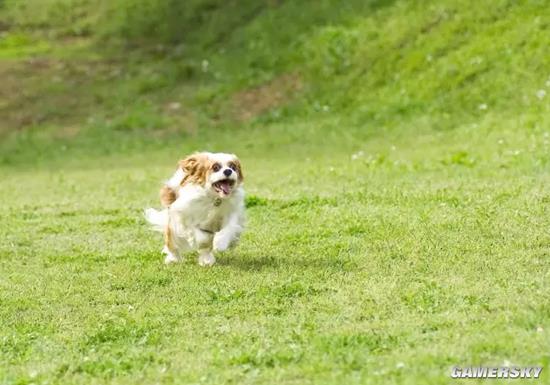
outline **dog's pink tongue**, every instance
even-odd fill
[[[230,191],[230,187],[229,183],[226,182],[222,182],[220,185],[220,186],[222,190],[225,195],[228,195]]]

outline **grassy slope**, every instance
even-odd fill
[[[232,7],[212,10],[216,16],[175,49],[157,49],[151,53],[106,50],[90,43],[90,37],[66,38],[63,30],[46,39],[36,32],[41,24],[18,27],[1,46],[4,80],[1,135],[0,236],[0,381],[7,383],[175,383],[447,383],[450,365],[549,364],[549,203],[550,129],[548,96],[538,97],[548,87],[548,7],[541,1],[458,2],[346,2],[346,6],[323,0],[315,6],[288,2],[255,10],[252,3],[243,15]],[[219,265],[207,270],[197,267],[191,255],[185,264],[168,268],[161,265],[159,237],[149,232],[141,219],[141,208],[154,204],[159,179],[170,172],[177,156],[198,148],[235,151],[244,159],[249,199],[249,229],[238,248],[221,256]],[[294,94],[280,79],[286,73],[302,85],[288,104],[269,99],[273,93]],[[242,109],[257,112],[251,120],[242,121]],[[39,59],[29,60],[29,52],[40,52]]]

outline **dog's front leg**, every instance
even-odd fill
[[[227,250],[230,246],[234,245],[238,239],[243,229],[241,222],[240,213],[235,213],[230,216],[221,230],[214,235],[213,246],[215,251],[223,251]]]
[[[198,261],[200,266],[211,266],[215,263],[216,259],[212,253],[212,247],[213,239],[214,235],[210,232],[204,231],[205,230],[195,229],[195,238],[198,248],[199,253],[199,257]]]

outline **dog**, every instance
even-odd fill
[[[236,244],[244,228],[245,210],[242,166],[235,154],[199,152],[190,155],[179,162],[176,170],[172,177],[166,181],[160,191],[160,200],[165,209],[159,210],[149,208],[145,210],[146,220],[153,225],[153,229],[164,233],[164,246],[161,251],[165,256],[165,263],[169,264],[181,261],[183,252],[193,250],[199,253],[198,261],[201,266],[212,266],[216,260],[213,252],[217,251],[221,252]]]

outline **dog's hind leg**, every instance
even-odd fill
[[[164,263],[166,264],[170,264],[179,262],[182,260],[178,253],[172,251],[165,245],[162,250],[162,252],[165,256]]]
[[[180,257],[172,231],[169,225],[165,226],[164,236],[165,244],[161,252],[165,255],[164,263],[167,264],[176,263],[181,261],[181,257]]]

